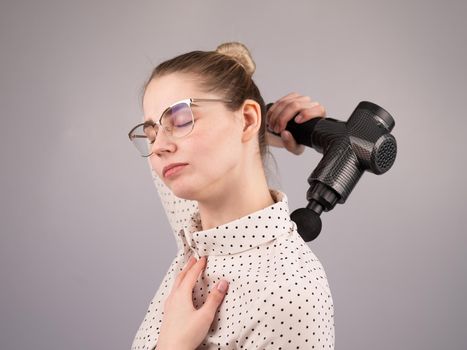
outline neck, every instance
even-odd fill
[[[202,226],[202,230],[210,229],[224,224],[274,204],[275,202],[269,190],[264,172],[262,167],[254,166],[252,167],[246,167],[246,169],[256,169],[249,172],[241,171],[237,169],[240,176],[235,177],[240,181],[232,181],[223,188],[219,188],[215,191],[211,191],[209,197],[198,201],[198,205]],[[227,184],[228,180],[222,183]]]

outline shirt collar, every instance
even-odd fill
[[[200,215],[198,210],[193,213],[190,218],[187,225],[180,230],[181,236],[185,238],[185,241],[198,258],[205,255],[231,255],[252,249],[283,235],[288,234],[296,228],[296,224],[290,218],[287,196],[281,190],[269,189],[272,197],[275,203],[267,207],[234,220],[222,225],[206,230],[201,230],[201,224]]]

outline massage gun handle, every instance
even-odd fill
[[[299,114],[297,113],[292,119],[288,121],[285,130],[289,131],[292,135],[298,144],[302,144],[309,147],[312,147],[312,140],[311,136],[315,127],[318,122],[325,118],[319,117],[313,118],[303,123],[299,124],[295,122],[295,117]],[[270,103],[266,105],[266,112],[274,104]],[[270,130],[267,130],[271,133],[280,137],[280,133],[276,133]],[[325,119],[330,119],[329,117]]]

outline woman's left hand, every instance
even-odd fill
[[[266,116],[267,124],[267,129],[274,131],[276,133],[281,133],[280,137],[266,130],[266,141],[268,145],[285,148],[292,153],[299,155],[304,152],[305,146],[297,143],[291,133],[285,129],[288,122],[291,119],[298,113],[299,113],[295,119],[298,124],[305,122],[313,118],[326,116],[326,111],[324,107],[316,101],[312,101],[309,96],[305,96],[295,93],[291,93],[276,101],[269,109]]]
[[[171,291],[164,303],[164,312],[160,334],[157,343],[156,350],[192,350],[198,347],[206,336],[213,321],[215,314],[225,295],[228,286],[228,282],[225,290],[221,291],[217,287],[222,281],[212,288],[203,306],[196,310],[193,304],[192,293],[195,285],[200,274],[206,265],[207,257],[203,256],[198,261],[192,256],[186,265],[176,278]]]

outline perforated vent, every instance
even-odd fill
[[[397,148],[396,144],[392,138],[386,138],[382,143],[378,149],[376,156],[376,164],[379,169],[383,172],[389,169],[393,164],[395,160],[396,156]]]

